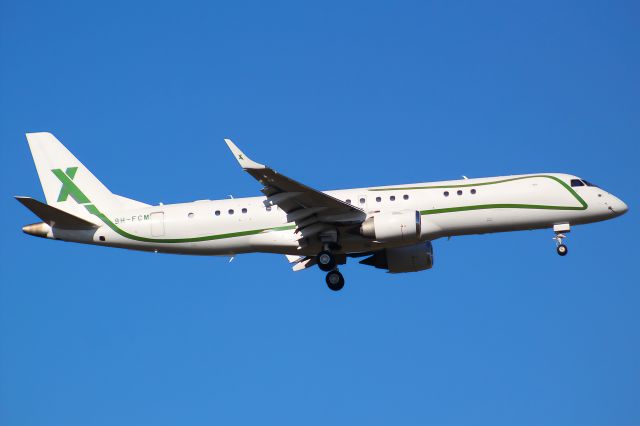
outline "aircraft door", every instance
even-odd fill
[[[165,232],[164,223],[164,212],[154,212],[150,214],[151,230],[151,237],[158,237],[163,236]]]

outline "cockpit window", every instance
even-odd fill
[[[588,181],[584,180],[583,179],[584,184],[588,185],[586,186],[594,187],[598,187],[598,186]]]
[[[586,184],[581,181],[582,180],[576,179],[572,179],[571,182],[571,186],[574,187],[584,186]]]

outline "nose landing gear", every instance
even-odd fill
[[[554,225],[554,231],[556,235],[552,239],[556,241],[556,250],[559,256],[565,256],[568,252],[567,246],[563,244],[563,239],[568,237],[562,232],[570,232],[570,228],[569,224],[562,224],[558,225]]]
[[[566,245],[562,244],[559,244],[557,247],[557,252],[560,256],[564,256],[568,253],[568,249]]]
[[[556,232],[556,236],[552,238],[556,241],[556,250],[559,256],[564,256],[568,253],[568,249],[567,246],[563,244],[563,239],[567,236],[563,234],[562,233]]]

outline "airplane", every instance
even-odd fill
[[[432,268],[434,261],[432,241],[444,237],[549,228],[554,230],[557,254],[564,256],[569,252],[563,241],[573,226],[612,219],[627,212],[628,206],[620,199],[588,181],[573,175],[561,173],[541,173],[324,191],[311,188],[251,159],[229,139],[224,140],[240,166],[263,186],[259,197],[196,201],[184,203],[151,205],[112,193],[72,154],[50,132],[26,133],[26,135],[47,203],[29,197],[17,196],[17,200],[43,221],[22,227],[26,234],[56,240],[161,253],[232,256],[254,252],[284,254],[295,272],[317,266],[326,273],[326,285],[333,291],[342,290],[345,280],[338,268],[350,258],[363,258],[359,263],[395,273],[414,272]]]

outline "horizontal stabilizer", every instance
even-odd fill
[[[81,230],[94,229],[100,227],[98,225],[46,204],[29,197],[16,196],[15,198],[22,204],[30,210],[44,222],[53,227],[71,230]]]

